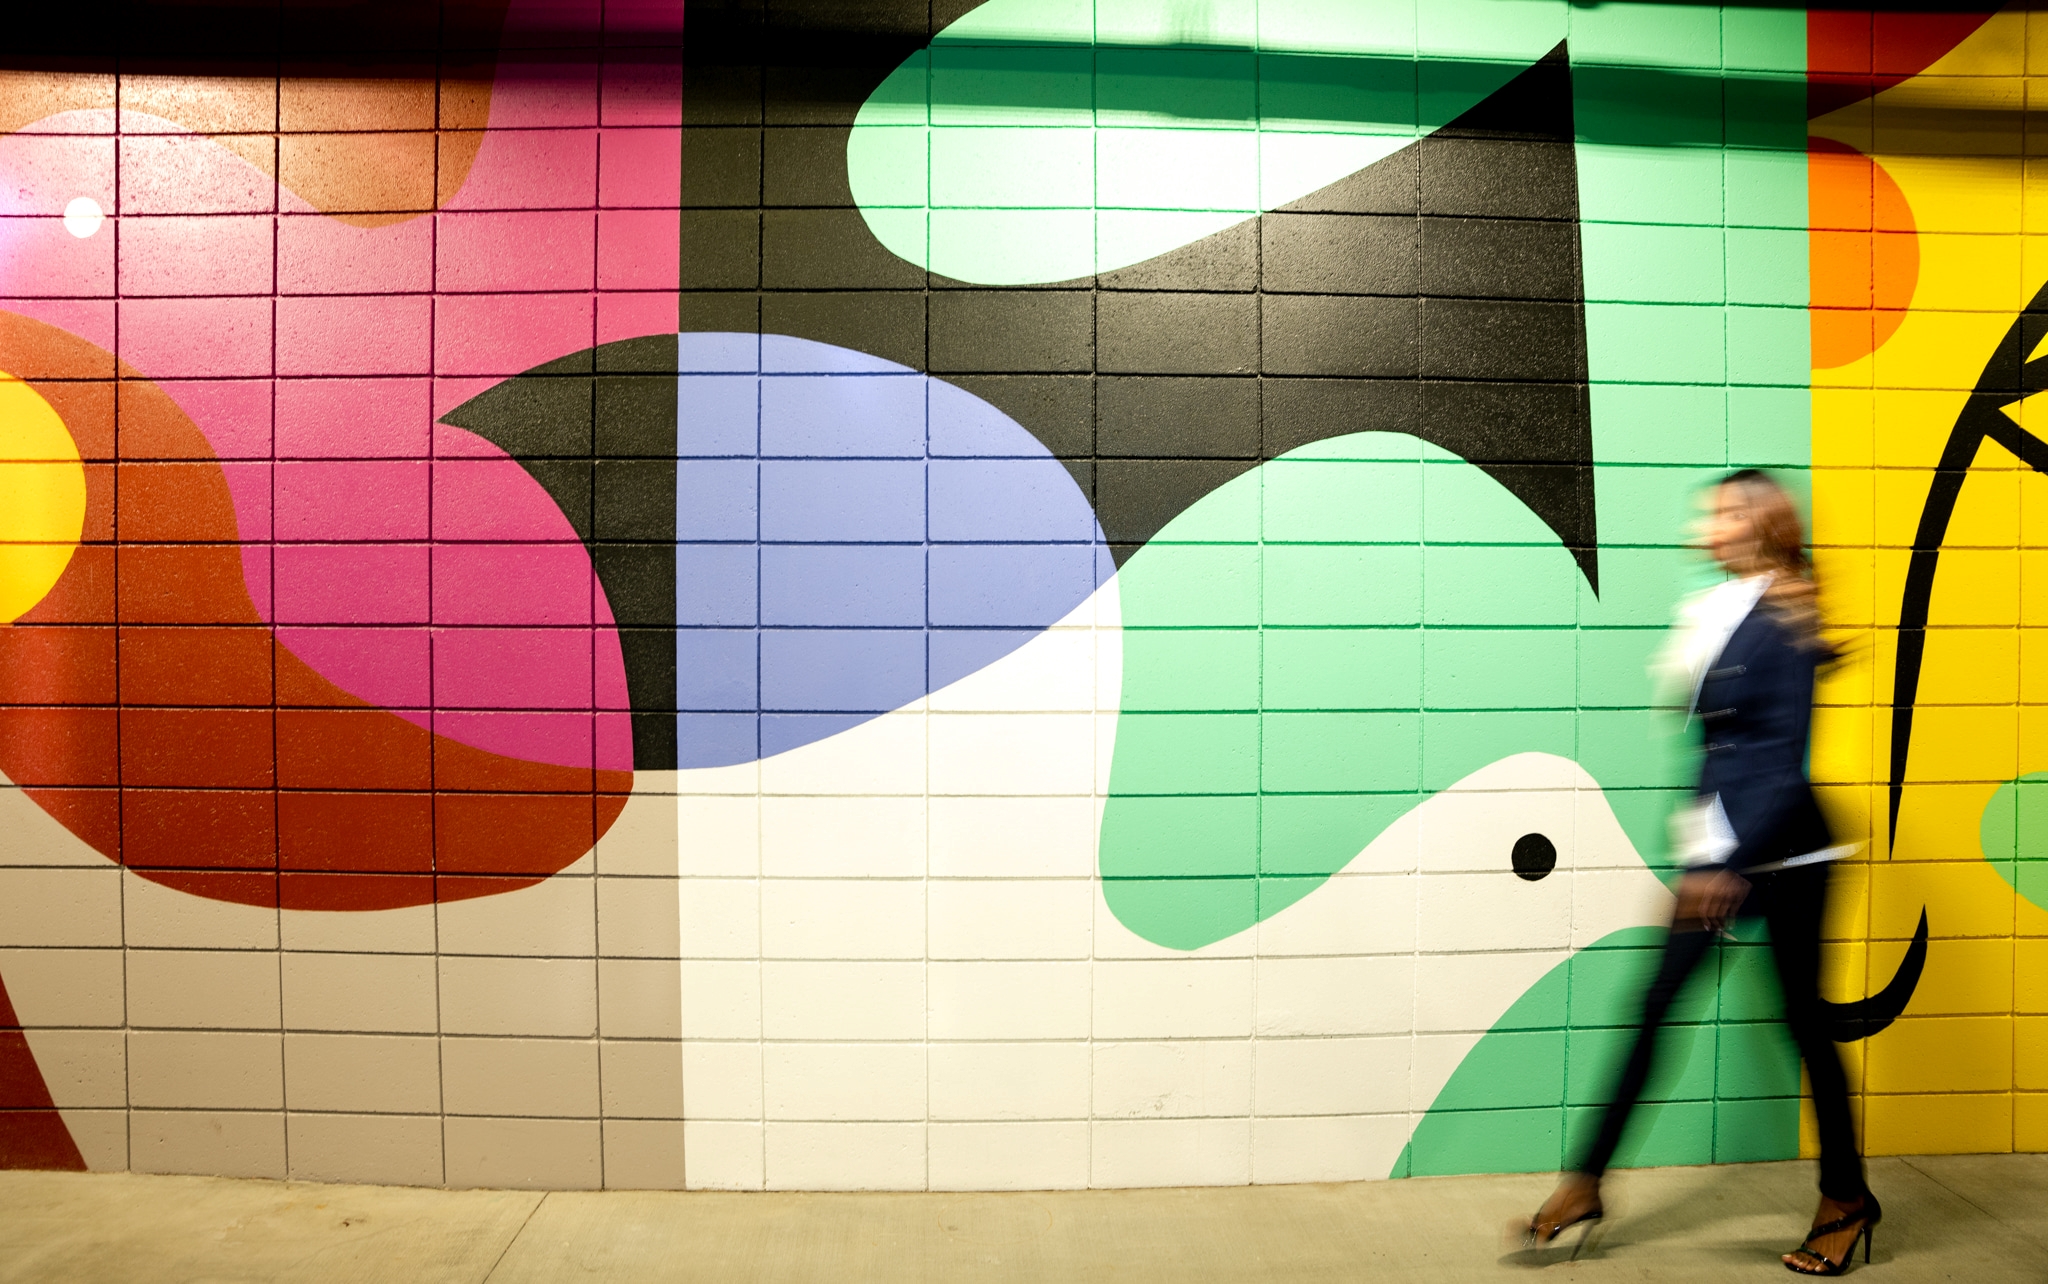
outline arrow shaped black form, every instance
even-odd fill
[[[1916,932],[1893,978],[1881,991],[1860,1000],[1844,1003],[1821,1000],[1822,1016],[1835,1043],[1847,1043],[1869,1038],[1889,1026],[1904,1010],[1915,991],[1925,964],[1928,942],[1927,914],[1923,906]]]

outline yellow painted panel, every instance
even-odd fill
[[[1950,389],[1928,391],[1887,387],[1873,394],[1873,441],[1878,466],[1931,468],[1937,464],[1950,432],[1967,402],[1967,391]],[[1895,525],[1889,543],[1910,544],[1919,513],[1884,513]]]
[[[2001,447],[1988,444],[1978,452],[1977,458],[1967,476],[1949,523],[1943,546],[1944,569],[1952,550],[1962,548],[2013,549],[2019,545],[2021,528],[2018,474],[2006,465],[2014,458]],[[1930,474],[1888,470],[1881,471],[1878,504],[1924,505]],[[1895,479],[1895,488],[1888,497],[1884,492],[1884,480]],[[1918,485],[1907,485],[1908,478]]]
[[[2017,554],[2020,570],[2020,605],[2019,624],[2048,624],[2048,550],[2026,549]]]
[[[1829,547],[1839,546],[1866,547],[1875,543],[1875,489],[1873,469],[1858,467],[1816,467],[1811,474],[1815,523],[1812,541],[1816,546]]]
[[[1987,862],[1978,857],[1965,861],[1917,863],[1897,858],[1871,868],[1871,921],[1873,938],[1904,941],[1913,935],[1923,908],[1927,911],[1931,932],[1946,937],[2010,937],[2013,932],[2015,898],[2009,886]],[[1974,826],[1966,841],[1976,843]]]
[[[2013,1150],[2034,1153],[2048,1152],[2048,1093],[2018,1093],[2013,1098],[2014,1125],[2013,1134]]]
[[[2012,1094],[1996,1093],[1907,1096],[1872,1096],[1866,1100],[1864,1138],[1865,1154],[1873,1155],[1957,1153],[2003,1153],[2013,1148]]]
[[[1812,463],[1816,469],[1870,467],[1874,462],[1875,405],[1873,395],[1868,389],[1841,389],[1819,388],[1812,394]]]
[[[1815,549],[1813,554],[1823,617],[1831,628],[1867,628],[1876,621],[1875,558],[1869,548],[1823,548]]]
[[[2010,1015],[1970,1017],[1918,1017],[1907,1015],[1869,1040],[1866,1090],[1871,1093],[1909,1093],[2007,1091],[2012,1087],[2013,1019]]]
[[[1945,548],[1940,555],[1929,611],[1929,623],[1969,625],[2011,625],[2017,623],[2048,623],[2048,590],[2027,603],[2041,619],[2028,619],[2021,605],[2021,555],[2010,547],[1997,549],[1969,548]],[[2047,561],[2036,572],[2048,572]]]
[[[1818,779],[1848,783],[1859,783],[1875,780],[1870,746],[1872,742],[1872,722],[1880,713],[1868,705],[1825,705],[1814,708],[1810,771]]]
[[[1911,302],[1914,309],[1990,310],[2000,313],[2009,324],[2010,315],[2024,308],[2028,299],[2023,287],[2022,240],[2019,236],[1927,231],[1924,223],[1918,240],[1920,251],[1920,277]],[[2000,230],[2017,231],[2016,218],[2011,228]]]
[[[2048,1090],[2048,1016],[2015,1017],[2014,1026],[2014,1086],[2019,1089],[2034,1090]]]
[[[1925,969],[1906,1012],[1915,1016],[2009,1014],[2013,1006],[2013,942],[2009,939],[1930,939]],[[1880,942],[1872,945],[1871,987],[1879,987],[1889,980],[1905,950],[1898,943]]]
[[[1901,810],[1897,845],[1892,855],[1893,862],[1949,861],[1966,864],[1983,858],[1978,833],[1982,813],[2001,780],[2016,777],[2016,771],[2001,778],[1958,784],[1916,784],[1908,787]]]
[[[1872,380],[1879,388],[1940,389],[1967,393],[1974,385],[1984,362],[1995,349],[2011,322],[2010,312],[1916,311],[1911,312],[1894,336],[1874,354]]]
[[[2027,468],[2017,474],[2020,500],[2019,532],[2022,546],[2030,548],[2048,547],[2048,477]],[[2048,439],[2048,397],[2033,397],[2020,404],[2038,424],[2029,430],[2038,432],[2044,439]]]
[[[2029,703],[2048,703],[2048,629],[2034,628],[2020,630],[2019,647],[2019,682],[2020,700]]]
[[[1946,706],[1921,703],[1915,710],[1907,780],[1912,781],[2004,781],[2014,778],[2019,744],[2019,711],[2017,706]]]
[[[2023,938],[2015,941],[2015,1010],[2021,1013],[2048,1014],[2048,939]]]
[[[1929,628],[1917,698],[1920,704],[2015,704],[2018,699],[2019,631],[2015,628]]]

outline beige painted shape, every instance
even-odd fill
[[[375,1183],[389,1185],[434,1186],[442,1185],[442,1121],[435,1116],[294,1114],[286,1117],[290,1179],[302,1181]]]
[[[598,963],[600,1033],[608,1039],[672,1039],[681,1038],[681,974],[673,961],[601,958]]]
[[[607,1119],[603,1125],[604,1185],[609,1190],[681,1190],[685,1183],[685,1126],[680,1120],[654,1119]]]
[[[282,1039],[281,1034],[210,1031],[137,1031],[129,1034],[129,1081],[131,1105],[138,1108],[245,1110],[277,1110],[283,1107]]]
[[[126,1171],[129,1167],[129,1113],[124,1109],[61,1109],[61,1117],[89,1171],[97,1173]]]
[[[123,870],[121,888],[125,942],[129,947],[274,950],[279,946],[279,910],[217,901],[162,886]]]
[[[0,951],[0,981],[4,981],[18,1020],[23,1026],[116,1027],[125,1024],[124,954],[118,950],[15,949]]]
[[[694,1190],[760,1191],[765,1185],[765,1128],[758,1122],[689,1120],[684,1124],[684,1161],[687,1188]]]
[[[926,1178],[926,1126],[921,1123],[772,1123],[765,1124],[765,1186],[771,1190],[903,1190],[923,1188]]]
[[[602,1182],[601,1128],[597,1120],[449,1117],[445,1123],[446,1181],[450,1187],[486,1187],[510,1189],[566,1190],[596,1189]]]
[[[439,1040],[432,1037],[358,1034],[286,1034],[284,1041],[285,1101],[293,1111],[336,1112],[382,1112],[435,1114],[441,1109],[441,1061]]]
[[[421,905],[388,910],[366,911],[287,911],[280,916],[280,939],[284,950],[312,952],[433,953],[436,949],[435,905]]]
[[[634,791],[614,823],[596,842],[594,868],[599,875],[638,876],[673,876],[678,873],[679,811],[675,790],[677,772],[635,772]]]
[[[99,868],[0,868],[0,946],[27,947],[104,947],[121,945],[121,871],[105,865]]]
[[[537,884],[502,894],[439,904],[438,909],[439,950],[444,954],[590,957],[595,953],[595,908],[591,858],[587,854],[560,873]]]
[[[933,1123],[928,1130],[928,1187],[935,1191],[1025,1191],[1079,1189],[1087,1185],[1090,1162],[1090,1129],[1085,1121],[1007,1122]]]
[[[131,1167],[138,1173],[179,1173],[234,1177],[283,1178],[286,1174],[284,1117],[281,1113],[249,1111],[137,1110],[131,1113]]]
[[[395,1033],[433,1033],[438,1025],[436,972],[433,958],[419,955],[285,953],[281,958],[284,1025],[286,1029]]]
[[[128,1104],[128,1083],[125,1034],[118,1030],[90,1029],[54,1030],[25,1030],[25,1037],[54,1104],[61,1110],[92,1108],[125,1108]]]
[[[0,866],[70,866],[106,868],[107,859],[72,833],[52,817],[20,788],[8,783],[0,783]]]
[[[680,1119],[683,1112],[683,1071],[682,1044],[672,1041],[630,1041],[604,1040],[600,1047],[603,1114],[609,1119]]]
[[[663,877],[631,877],[599,876],[596,880],[598,954],[609,957],[679,958],[681,947],[676,880]]]
[[[145,1028],[279,1030],[279,956],[273,951],[126,950],[128,1024]]]
[[[444,957],[439,960],[442,1032],[448,1034],[521,1035],[588,1037],[596,1034],[596,960],[584,958]]]
[[[463,1038],[443,1040],[441,1053],[444,1103],[449,1114],[596,1118],[599,1114],[599,1062],[595,1040]]]

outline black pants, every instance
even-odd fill
[[[1827,1197],[1848,1202],[1859,1200],[1865,1192],[1863,1171],[1852,1124],[1845,1077],[1839,1055],[1823,1019],[1819,990],[1820,935],[1829,870],[1826,864],[1758,876],[1740,913],[1763,916],[1768,926],[1771,947],[1784,998],[1785,1019],[1808,1071],[1821,1148],[1820,1191]],[[1640,1027],[1594,1139],[1575,1170],[1597,1177],[1606,1170],[1650,1073],[1659,1031],[1678,992],[1716,940],[1713,932],[1672,930],[1667,937],[1658,973],[1645,995]]]

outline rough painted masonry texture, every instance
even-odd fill
[[[691,0],[580,0],[306,6],[134,5],[26,29],[0,67],[0,1167],[123,1169],[459,1186],[972,1189],[1343,1180],[1556,1168],[1604,1099],[1670,899],[1665,816],[1691,780],[1688,731],[1654,706],[1645,669],[1676,598],[1704,574],[1683,541],[1697,485],[1734,466],[1777,468],[1808,502],[1828,624],[1847,658],[1824,677],[1812,769],[1844,840],[1824,982],[1870,1153],[2048,1148],[2048,741],[2043,543],[2043,145],[2014,106],[2044,73],[2036,13],[1901,14],[1520,0]],[[1745,927],[1680,1004],[1623,1163],[1704,1163],[1798,1156],[1811,1133],[1761,938]]]

